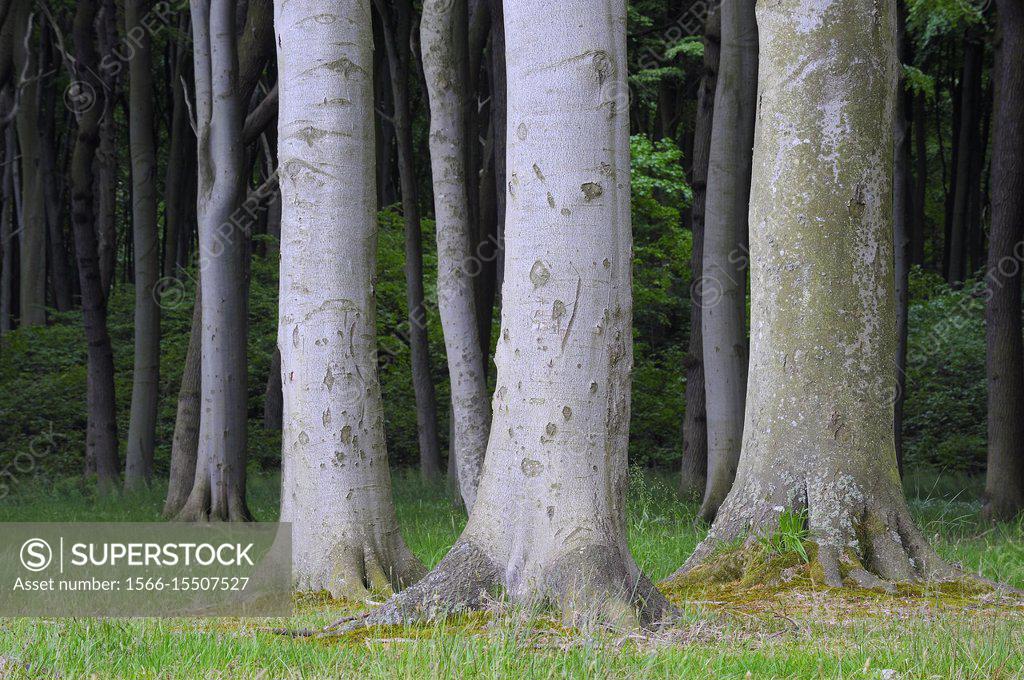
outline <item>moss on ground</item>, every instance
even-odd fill
[[[874,614],[881,608],[889,609],[904,607],[916,609],[923,603],[944,608],[997,608],[1019,613],[1024,611],[1024,599],[1019,593],[966,574],[958,580],[936,582],[920,581],[894,583],[890,589],[860,587],[850,576],[851,571],[862,566],[854,551],[849,551],[839,565],[845,587],[835,588],[826,585],[821,565],[817,558],[817,545],[812,541],[802,542],[806,557],[798,551],[774,552],[758,542],[749,541],[745,544],[725,547],[704,563],[682,574],[672,576],[658,585],[669,600],[678,606],[696,604],[724,610],[757,611],[800,595],[819,594],[833,600],[833,604],[851,613]]]

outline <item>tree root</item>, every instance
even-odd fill
[[[211,506],[211,500],[208,492],[194,490],[172,520],[178,522],[249,522],[254,520],[243,499],[232,497],[222,507],[215,509]]]
[[[426,573],[426,568],[412,554],[400,539],[396,545],[383,549],[375,548],[367,542],[361,547],[338,547],[336,556],[331,561],[331,571],[317,578],[300,578],[296,586],[297,590],[309,592],[328,592],[333,599],[362,603],[371,602],[376,597],[386,598],[420,580]]]
[[[498,571],[496,565],[480,550],[467,541],[459,541],[430,573],[402,592],[390,598],[380,607],[359,617],[348,617],[338,620],[318,633],[318,637],[339,635],[364,627],[383,625],[398,625],[439,620],[460,612],[481,609],[488,599],[490,591],[498,585]]]
[[[940,558],[915,525],[901,497],[875,501],[860,500],[854,509],[847,509],[846,500],[833,498],[826,494],[813,492],[805,495],[796,494],[787,506],[771,506],[764,502],[753,501],[746,495],[730,496],[709,533],[682,567],[669,580],[680,577],[712,561],[721,546],[743,541],[748,545],[772,536],[779,530],[780,518],[783,512],[807,512],[807,538],[816,546],[816,559],[823,582],[830,587],[850,586],[871,589],[880,588],[894,593],[896,583],[922,581],[950,581],[965,578],[961,571]]]
[[[517,604],[529,606],[551,604],[563,613],[563,623],[574,627],[649,628],[660,626],[674,619],[678,613],[651,581],[620,558],[619,551],[600,546],[589,546],[563,557],[546,570],[545,577],[524,595],[517,597]],[[502,577],[508,575],[491,558],[468,540],[460,540],[433,571],[415,584],[391,598],[380,607],[363,615],[345,617],[318,631],[275,631],[283,634],[301,637],[323,637],[340,636],[362,628],[385,625],[404,625],[437,621],[457,614],[484,609],[496,601],[497,591],[505,585]]]

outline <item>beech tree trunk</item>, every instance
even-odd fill
[[[119,471],[113,352],[107,325],[107,298],[101,282],[93,194],[93,178],[103,105],[101,101],[93,101],[80,110],[76,105],[78,129],[70,169],[73,226],[82,302],[83,322],[87,344],[87,415],[86,460],[97,476],[101,491],[111,491],[117,487]],[[73,31],[76,55],[74,79],[83,84],[82,96],[102,96],[103,90],[96,73],[98,58],[96,50],[94,25],[98,10],[97,0],[80,0],[77,5]]]
[[[1024,53],[1024,6],[1017,0],[999,0],[997,4],[999,38],[994,72],[995,94],[993,110],[994,130],[992,153],[991,226],[987,278],[989,296],[986,308],[988,401],[988,457],[984,512],[992,519],[1009,519],[1024,510],[1024,366],[1021,320],[1021,267],[1024,262],[1022,243],[1024,236],[1024,129],[1020,115],[1024,102],[1024,64],[1019,56]]]
[[[40,46],[39,83],[37,87],[39,118],[37,124],[40,160],[39,170],[42,174],[39,180],[43,195],[50,284],[53,304],[60,313],[72,309],[73,285],[72,280],[73,270],[69,265],[65,243],[61,186],[64,180],[63,173],[58,172],[57,144],[58,140],[56,126],[57,104],[53,75],[55,68],[50,27],[44,26],[40,33]]]
[[[197,127],[198,187],[197,211],[199,230],[201,309],[201,415],[195,479],[188,499],[178,514],[178,520],[246,521],[251,518],[245,499],[245,469],[247,449],[247,375],[246,352],[247,322],[246,269],[247,246],[245,225],[235,210],[245,196],[244,146],[242,136],[245,111],[241,92],[235,3],[194,0],[191,5],[194,49],[195,110]]]
[[[160,310],[154,289],[160,275],[159,244],[157,217],[157,167],[152,75],[151,33],[142,23],[150,5],[149,0],[128,0],[125,5],[126,34],[136,36],[129,64],[129,124],[132,188],[132,243],[135,275],[134,350],[133,378],[125,472],[125,488],[129,490],[148,484],[152,475],[159,383]]]
[[[755,108],[757,95],[758,39],[753,0],[723,0],[721,4],[721,51],[715,98],[706,194],[702,288],[702,333],[706,394],[707,432],[707,482],[699,516],[706,521],[712,520],[732,485],[739,459],[744,423],[743,415],[747,373],[746,290],[748,206]]]
[[[293,525],[293,572],[298,590],[330,592],[333,596],[365,601],[373,590],[398,589],[418,579],[425,571],[406,546],[400,535],[392,501],[381,393],[377,373],[375,284],[377,248],[371,0],[341,0],[327,8],[313,0],[282,0],[275,3],[280,85],[279,142],[282,199],[279,345],[284,396],[281,519]]]
[[[965,42],[963,72],[960,87],[960,111],[957,132],[958,143],[954,171],[956,175],[952,201],[952,212],[948,250],[948,268],[947,281],[951,284],[961,283],[967,275],[968,258],[967,241],[970,222],[969,204],[973,188],[981,179],[971,174],[974,155],[982,152],[978,147],[979,107],[981,94],[982,46],[975,39],[971,38]]]
[[[6,125],[4,132],[4,147],[2,179],[0,190],[2,197],[0,205],[0,248],[2,248],[2,260],[0,272],[0,335],[7,333],[13,329],[14,274],[13,270],[15,261],[13,227],[17,221],[15,207],[14,166],[17,157],[14,125]],[[4,101],[5,109],[8,102]]]
[[[38,94],[38,56],[33,46],[33,20],[35,16],[32,3],[24,1],[12,7],[10,20],[14,22],[14,37],[13,58],[14,76],[19,86],[16,120],[21,158],[21,194],[22,212],[19,236],[19,326],[25,327],[46,325],[46,224],[41,162],[37,127],[39,119]]]
[[[507,123],[506,84],[506,64],[503,8],[503,0],[491,0],[490,14],[491,20],[491,40],[489,49],[491,85],[491,122],[493,141],[493,177],[495,184],[495,211],[496,217],[494,250],[492,254],[495,259],[494,289],[495,293],[495,303],[500,309],[502,288],[504,273],[504,257],[503,248],[506,207],[506,145]]]
[[[101,74],[106,95],[104,99],[104,111],[101,119],[96,160],[95,187],[96,226],[101,284],[105,294],[109,296],[114,277],[117,255],[117,224],[118,144],[115,111],[119,85],[119,73],[117,69],[107,68]],[[118,45],[117,12],[114,0],[101,0],[100,17],[97,28],[101,53],[105,55],[111,55]]]
[[[425,0],[420,30],[424,70],[430,103],[430,134],[429,139],[434,195],[438,260],[438,305],[444,333],[451,388],[453,431],[449,459],[455,462],[460,493],[467,509],[471,510],[475,502],[490,425],[489,400],[476,314],[473,274],[476,270],[473,252],[476,241],[468,199],[465,104],[467,75],[467,0]]]
[[[176,53],[169,86],[173,94],[171,98],[172,120],[169,135],[169,146],[165,180],[165,204],[164,208],[165,222],[162,273],[163,277],[178,277],[178,249],[182,231],[188,228],[190,223],[187,217],[194,208],[189,204],[190,192],[187,185],[194,180],[195,155],[194,157],[195,133],[191,130],[187,112],[185,85],[182,81],[189,59],[189,44],[184,37],[176,47]],[[187,12],[182,11],[178,29],[183,36],[188,36],[190,24]]]
[[[430,481],[437,481],[441,475],[441,455],[437,429],[438,409],[429,353],[427,319],[424,301],[422,236],[412,134],[412,117],[409,93],[410,38],[413,10],[410,0],[374,0],[382,21],[393,102],[393,122],[396,135],[405,239],[405,265],[406,297],[409,314],[409,338],[413,384],[416,403],[417,425],[421,476]]]
[[[683,430],[683,449],[680,479],[680,494],[686,498],[702,497],[705,488],[707,472],[707,421],[703,356],[702,311],[703,255],[708,171],[720,45],[720,17],[717,10],[712,10],[707,17],[704,35],[703,73],[698,93],[693,142],[691,183],[693,194],[690,215],[692,237],[690,335],[686,369],[685,407]]]
[[[707,536],[681,570],[702,564],[721,544],[776,531],[782,512],[806,510],[809,531],[818,546],[817,557],[828,585],[842,586],[844,574],[861,586],[885,586],[883,581],[952,576],[953,570],[940,560],[911,521],[896,469],[891,391],[894,380],[893,357],[896,351],[892,225],[893,125],[899,63],[895,51],[895,0],[829,0],[811,5],[785,0],[757,6],[757,22],[760,32],[759,96],[751,198],[752,311],[750,376],[743,449],[736,481]]]
[[[911,243],[912,197],[910,139],[909,102],[901,67],[895,99],[893,183],[893,215],[895,295],[896,303],[896,327],[897,347],[895,360],[896,374],[893,399],[894,407],[894,440],[898,472],[903,475],[903,448],[902,443],[904,398],[906,380],[909,298],[909,271],[911,264]],[[897,0],[897,43],[899,64],[909,63],[903,4]]]
[[[184,474],[195,458],[195,473],[189,495],[176,516],[182,520],[207,519],[241,521],[251,518],[245,499],[247,428],[247,290],[251,203],[246,203],[245,110],[272,50],[272,6],[269,0],[250,0],[239,36],[212,29],[237,24],[238,16],[226,17],[227,8],[218,5],[211,18],[210,2],[193,3],[192,12],[196,101],[198,182],[186,185],[187,193],[196,192],[199,229],[199,267],[201,274],[192,331],[187,361],[199,371],[198,396],[192,391],[193,385],[183,381],[179,397],[174,447],[178,448],[179,473]],[[179,240],[178,260],[182,262],[188,239]],[[167,512],[179,501],[168,493]]]
[[[176,415],[172,443],[168,488],[162,515],[168,518],[176,516],[188,500],[196,475],[200,422],[201,394],[201,374],[202,311],[201,287],[197,284],[191,320],[191,326],[183,371],[178,393]]]
[[[917,92],[913,99],[913,124],[915,155],[915,170],[912,206],[913,210],[913,218],[911,224],[910,261],[912,265],[924,266],[925,240],[925,206],[928,177],[927,134],[927,113],[925,105],[925,96],[924,92]]]
[[[275,347],[269,370],[264,397],[264,413],[263,420],[264,428],[273,431],[281,431],[283,427],[283,400],[281,376],[281,362],[280,351]]]
[[[505,5],[509,120],[506,267],[502,328],[496,351],[497,377],[492,430],[478,495],[466,528],[450,552],[427,577],[354,625],[394,623],[441,617],[453,611],[483,606],[488,590],[500,585],[515,602],[548,601],[563,611],[568,622],[651,623],[660,620],[671,607],[638,569],[626,544],[627,449],[632,359],[631,231],[625,29],[626,2],[585,1],[553,4],[536,0],[524,0]]]

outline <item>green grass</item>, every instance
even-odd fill
[[[711,602],[685,602],[683,622],[675,629],[645,636],[566,630],[541,613],[476,618],[439,625],[366,631],[355,637],[325,640],[291,639],[262,631],[266,626],[319,627],[350,611],[340,604],[298,599],[295,616],[286,621],[223,619],[0,619],[0,678],[75,677],[120,678],[307,678],[348,677],[621,678],[1019,678],[1024,677],[1024,614],[1021,610],[983,606],[949,607],[938,601],[875,597],[845,601],[840,608],[829,593],[812,591],[750,607]],[[1018,587],[1024,587],[1024,530],[1020,522],[992,527],[979,521],[976,481],[914,475],[906,483],[912,510],[940,552],[966,569]],[[666,577],[682,563],[704,532],[693,524],[694,506],[676,501],[671,478],[635,474],[629,501],[630,543],[641,567],[656,580]],[[97,499],[76,479],[54,485],[26,482],[0,504],[0,521],[151,521],[159,518],[162,489],[125,498]],[[423,486],[414,475],[398,474],[395,481],[396,505],[403,531],[412,550],[429,564],[435,564],[455,540],[466,518],[454,509],[441,489]],[[250,503],[259,520],[274,520],[277,512],[277,478],[259,475],[250,481]]]

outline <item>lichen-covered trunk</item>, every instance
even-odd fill
[[[280,83],[279,137],[280,183],[282,198],[280,302],[278,335],[284,396],[281,518],[293,526],[293,572],[298,590],[330,592],[333,596],[364,600],[371,590],[401,587],[417,579],[424,571],[401,538],[392,501],[381,392],[377,374],[375,292],[377,240],[372,62],[371,0],[341,0],[326,8],[313,0],[285,0],[275,3]]]
[[[465,530],[435,571],[359,623],[390,623],[441,616],[458,608],[481,606],[490,587],[502,587],[516,603],[546,601],[561,609],[571,623],[658,621],[669,606],[637,568],[626,543],[627,448],[632,360],[632,333],[630,187],[625,2],[592,0],[552,5],[541,0],[524,0],[505,5],[508,80],[507,233],[502,328],[496,351],[497,378],[491,434],[478,495]]]
[[[245,467],[247,452],[247,365],[246,224],[235,211],[244,195],[244,179],[242,131],[244,112],[240,91],[238,48],[235,25],[235,3],[194,0],[191,6],[193,28],[198,171],[197,213],[199,228],[201,307],[201,354],[200,365],[201,413],[196,471],[191,493],[178,515],[179,520],[245,521],[251,518],[245,499]]]
[[[680,471],[680,494],[687,498],[701,497],[705,490],[707,470],[707,436],[702,324],[702,293],[704,226],[707,182],[720,44],[720,17],[717,10],[711,10],[705,26],[703,72],[698,95],[693,140],[691,185],[693,189],[693,199],[690,212],[692,240],[691,275],[694,283],[691,287],[690,336],[686,366],[685,410],[683,429],[683,451]]]
[[[426,0],[420,28],[424,74],[428,90],[430,110],[430,132],[429,139],[435,210],[438,262],[438,304],[444,335],[451,387],[453,437],[450,447],[450,460],[454,460],[460,492],[467,509],[471,509],[475,502],[490,426],[489,402],[477,321],[473,277],[479,263],[474,259],[475,229],[472,224],[468,197],[465,105],[467,74],[467,0]]]
[[[73,227],[80,285],[84,327],[87,345],[87,416],[86,459],[96,476],[101,490],[110,491],[116,488],[119,472],[113,352],[107,325],[107,300],[100,274],[93,189],[93,175],[96,151],[99,141],[100,117],[103,109],[99,101],[78,114],[78,129],[71,161],[70,174]],[[99,4],[94,0],[81,0],[77,5],[74,23],[74,38],[76,53],[76,78],[97,93],[102,92],[95,74],[97,59],[94,27]]]
[[[126,33],[138,37],[129,62],[129,122],[132,189],[132,239],[135,274],[134,353],[132,389],[124,482],[126,489],[133,489],[149,483],[152,475],[159,382],[160,311],[154,292],[160,270],[157,216],[157,166],[153,103],[151,33],[142,26],[149,3],[145,0],[128,0],[125,5]]]
[[[424,300],[422,234],[415,170],[411,105],[409,98],[410,33],[412,28],[413,10],[410,0],[385,1],[374,0],[382,20],[390,77],[391,92],[394,105],[393,120],[396,136],[404,228],[406,299],[409,318],[409,339],[412,376],[416,404],[417,426],[421,476],[430,481],[437,481],[441,474],[440,449],[437,428],[438,409],[429,353],[427,318]]]
[[[723,0],[720,9],[721,33],[720,61],[715,96],[707,184],[704,224],[702,292],[702,333],[707,422],[707,482],[699,515],[710,522],[732,486],[740,453],[744,422],[743,418],[747,373],[746,298],[746,243],[758,58],[758,39],[753,0]]]
[[[752,269],[751,365],[742,456],[736,480],[707,537],[683,568],[698,566],[722,543],[775,530],[782,512],[806,510],[808,524],[827,583],[839,586],[847,574],[861,585],[950,574],[914,526],[902,494],[894,450],[892,389],[894,382],[895,325],[892,221],[893,121],[898,65],[895,49],[895,2],[891,0],[824,0],[808,5],[798,0],[758,4],[761,54],[750,217]]]
[[[993,519],[1010,519],[1024,509],[1024,364],[1021,329],[1021,267],[1024,260],[1021,242],[1024,237],[1024,136],[1020,116],[1024,101],[1024,65],[1020,57],[1024,52],[1024,8],[1019,1],[1002,0],[997,3],[1000,37],[995,65],[994,129],[991,171],[991,226],[987,277],[989,294],[986,311],[988,398],[988,462],[985,493],[985,513]]]

